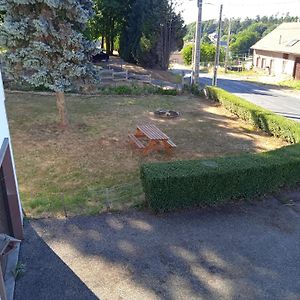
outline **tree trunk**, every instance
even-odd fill
[[[107,54],[111,54],[111,48],[110,50],[111,43],[110,42],[110,38],[109,34],[106,33],[105,39],[106,45],[106,52]]]
[[[111,55],[113,55],[114,47],[114,37],[112,37],[111,42]]]
[[[101,41],[101,49],[104,49],[104,35],[102,32]]]
[[[56,92],[56,103],[59,115],[59,122],[60,126],[64,128],[68,127],[69,123],[66,108],[65,103],[65,99],[64,92]]]
[[[114,38],[115,40],[114,33],[115,30],[114,29],[115,24],[114,19],[111,19],[110,34],[111,44],[110,48],[111,52],[110,54],[113,55],[114,47]]]

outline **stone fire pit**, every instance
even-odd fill
[[[154,112],[155,115],[162,118],[176,118],[180,116],[180,113],[176,111],[171,110],[159,109]]]

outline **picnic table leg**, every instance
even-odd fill
[[[154,149],[157,145],[158,144],[157,141],[153,140],[150,140],[150,141],[143,151],[143,154],[146,155],[150,153],[150,152],[154,150]]]
[[[169,156],[172,152],[172,148],[170,144],[166,141],[164,140],[163,142],[162,140],[164,148],[168,155],[169,153]]]

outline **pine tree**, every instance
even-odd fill
[[[29,83],[34,86],[43,86],[56,92],[56,100],[61,126],[68,126],[68,121],[65,105],[64,92],[95,78],[96,72],[93,66],[89,61],[96,48],[94,44],[86,39],[82,33],[84,30],[88,21],[93,16],[93,4],[92,0],[0,0],[0,10],[6,12],[2,26],[0,28],[0,46],[6,47],[5,60],[8,72],[11,77],[18,81],[23,81]]]

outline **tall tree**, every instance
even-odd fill
[[[103,48],[105,43],[106,50],[108,54],[112,54],[115,47],[114,43],[116,39],[120,34],[124,25],[127,16],[128,16],[133,0],[94,0],[95,6],[94,4],[95,15],[90,21],[88,28],[88,34],[90,38],[95,39],[102,38],[102,46]]]
[[[175,10],[175,3],[171,0],[136,0],[133,4],[127,21],[121,34],[120,47],[120,55],[127,61],[133,62],[146,67],[157,67],[165,70],[168,66],[171,52],[182,48],[183,44],[183,38],[185,34],[185,29],[183,21],[180,15]]]
[[[96,72],[93,66],[89,61],[95,50],[95,45],[84,37],[82,33],[88,21],[93,16],[93,1],[87,0],[0,0],[0,10],[6,11],[3,24],[0,28],[0,44],[8,49],[5,55],[5,60],[9,74],[18,81],[24,81],[29,83],[34,86],[43,86],[56,92],[56,101],[59,114],[60,125],[64,127],[68,125],[68,121],[65,103],[64,92],[69,90],[73,87],[83,84],[87,80],[95,78]]]

